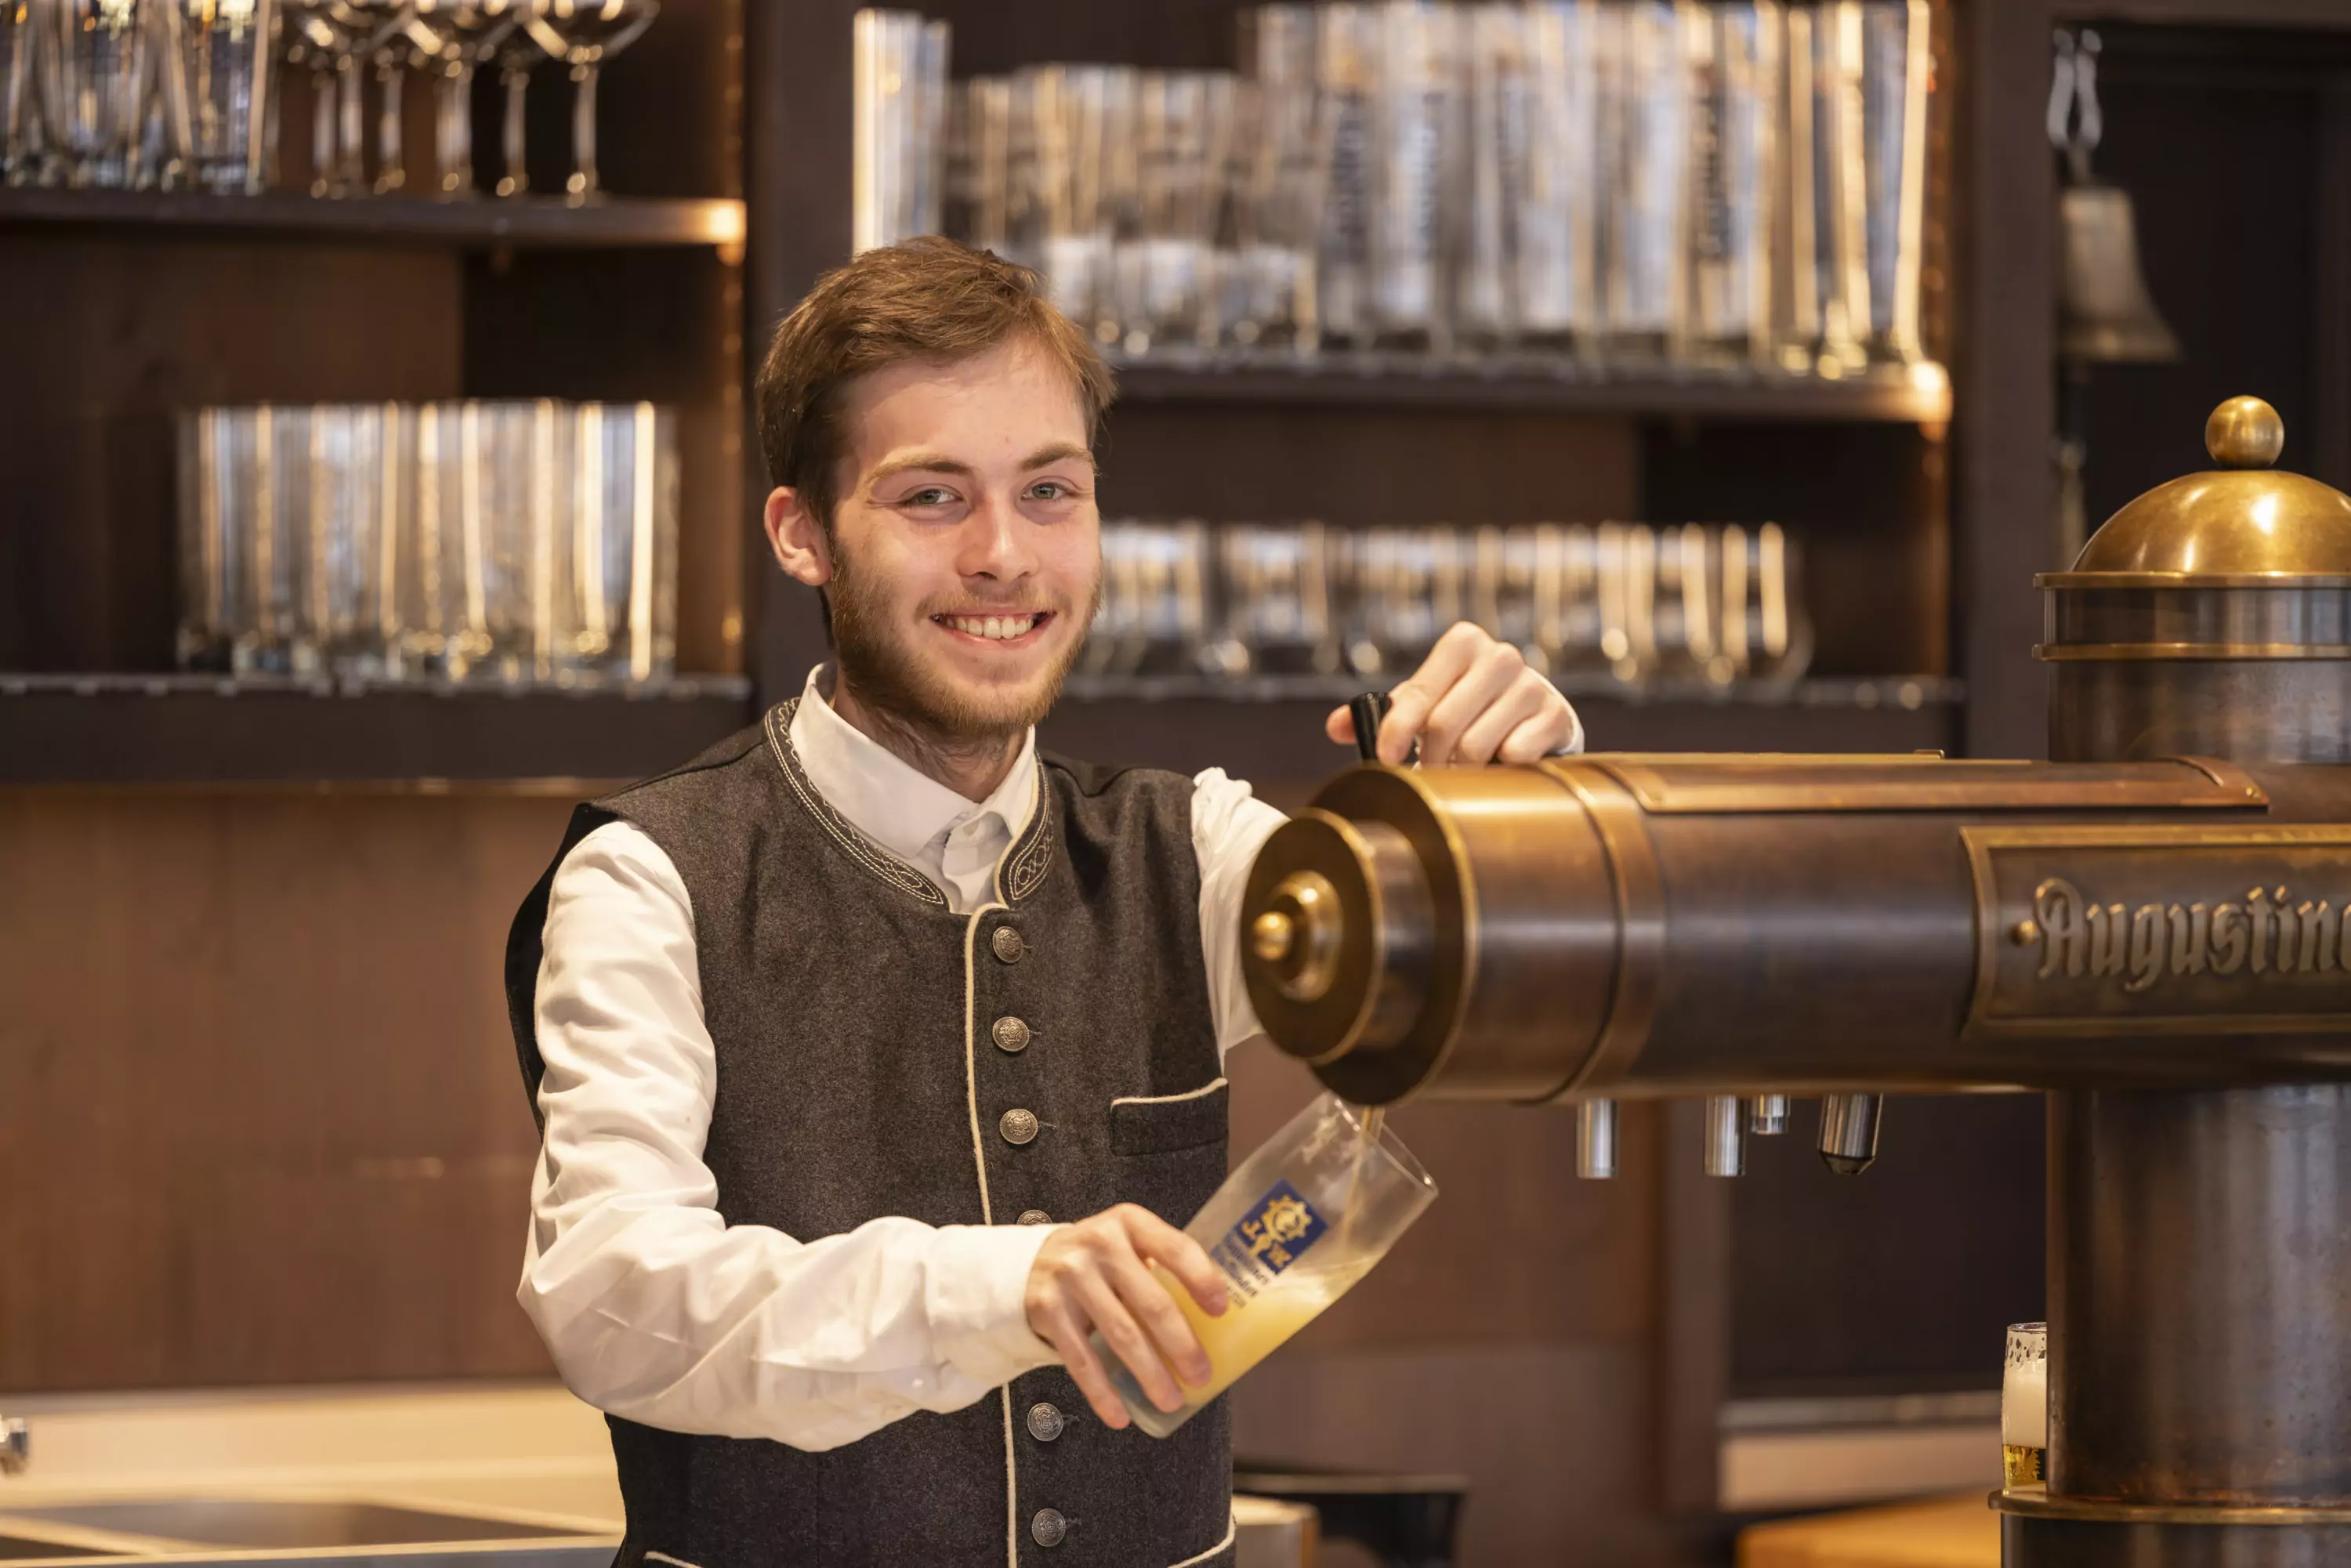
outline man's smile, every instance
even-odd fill
[[[1052,612],[1030,611],[1009,612],[1001,612],[972,614],[945,613],[931,616],[932,622],[960,640],[988,643],[1005,646],[1032,646],[1055,617]]]

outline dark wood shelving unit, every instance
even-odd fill
[[[635,779],[687,758],[749,721],[749,682],[740,677],[684,678],[648,689],[600,690],[481,686],[354,686],[288,680],[245,682],[191,675],[0,676],[0,784],[208,784]]]
[[[734,199],[619,197],[577,207],[552,197],[483,198],[445,202],[392,196],[331,200],[280,192],[238,196],[194,193],[23,188],[0,189],[0,232],[36,228],[161,230],[175,235],[214,232],[224,235],[366,243],[400,242],[472,248],[580,248],[705,246],[738,251],[746,230],[745,204]]]
[[[1339,351],[1311,356],[1163,355],[1114,358],[1123,405],[1198,403],[1497,411],[1771,422],[1865,422],[1939,425],[1949,419],[1951,402],[1949,377],[1937,363],[1876,367],[1861,375],[1837,380],[1741,367],[1592,366],[1574,360],[1520,354],[1472,359]]]

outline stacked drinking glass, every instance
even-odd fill
[[[651,404],[538,401],[208,407],[181,418],[179,478],[182,610],[178,653],[183,668],[367,681],[435,680],[575,685],[664,681],[674,672],[679,474],[675,412]]]

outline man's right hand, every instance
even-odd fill
[[[1129,1417],[1088,1337],[1097,1330],[1158,1408],[1173,1412],[1186,1401],[1173,1374],[1198,1385],[1210,1377],[1209,1361],[1190,1324],[1146,1264],[1156,1263],[1183,1285],[1204,1312],[1219,1316],[1228,1303],[1223,1277],[1196,1241],[1137,1205],[1123,1204],[1081,1221],[1060,1227],[1041,1245],[1026,1284],[1025,1307],[1031,1330],[1054,1346],[1097,1415],[1113,1430],[1128,1426]]]

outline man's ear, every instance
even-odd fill
[[[763,527],[782,570],[799,581],[821,589],[833,576],[830,542],[820,523],[802,503],[799,493],[792,487],[780,486],[771,491],[765,503]]]

